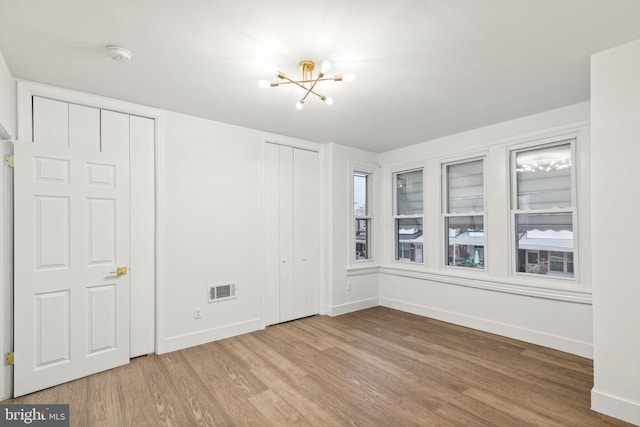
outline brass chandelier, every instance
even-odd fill
[[[315,89],[318,82],[331,80],[334,81],[350,81],[354,79],[354,74],[337,75],[329,76],[326,74],[329,70],[331,66],[330,61],[323,61],[321,68],[315,77],[312,75],[315,68],[315,62],[311,60],[303,60],[299,62],[299,67],[302,73],[302,80],[294,80],[281,71],[277,71],[276,75],[279,80],[273,81],[261,80],[258,85],[263,88],[272,87],[288,84],[293,84],[299,87],[305,91],[304,95],[296,104],[296,108],[301,111],[310,93],[316,96],[329,105],[333,104],[333,98],[318,93]]]

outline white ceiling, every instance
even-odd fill
[[[14,77],[92,93],[256,129],[321,142],[334,142],[375,151],[383,151],[587,100],[589,96],[589,55],[640,38],[640,0],[319,0],[306,2],[287,0],[0,0],[0,48]],[[271,78],[274,67],[297,78],[299,60],[332,60],[334,74],[354,72],[355,82],[321,82],[316,89],[336,100],[332,107],[311,98],[301,112],[293,108],[303,91],[294,87],[258,89],[257,80]],[[118,44],[134,52],[132,63],[119,64],[106,56],[105,45]]]

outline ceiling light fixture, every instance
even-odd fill
[[[320,94],[315,89],[317,83],[321,81],[352,81],[355,75],[351,74],[328,76],[327,74],[332,64],[328,61],[323,61],[321,68],[316,77],[312,76],[315,68],[315,62],[310,60],[303,60],[299,62],[299,67],[302,73],[302,80],[293,80],[284,73],[279,70],[275,75],[281,80],[273,81],[261,80],[259,83],[260,88],[275,87],[286,84],[293,84],[299,87],[305,91],[304,95],[296,104],[297,110],[302,110],[306,101],[308,96],[312,94],[316,96],[329,105],[333,104],[333,98]]]
[[[114,45],[110,45],[105,47],[110,57],[114,60],[118,62],[127,63],[131,61],[132,55],[131,51],[119,46]]]

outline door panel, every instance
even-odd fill
[[[102,129],[110,146],[105,152],[89,153],[83,144],[79,147],[42,143],[16,143],[14,176],[15,278],[14,294],[15,334],[14,396],[18,396],[127,363],[129,359],[129,276],[115,274],[116,267],[129,265],[129,195],[128,116],[120,115],[106,125],[117,129]],[[118,141],[115,135],[127,137]]]
[[[153,353],[155,349],[155,216],[155,119],[135,116],[130,116],[130,161],[133,168],[130,185],[130,201],[131,223],[130,237],[131,245],[131,267],[130,271],[131,295],[131,319],[130,356],[134,357]]]
[[[294,319],[319,313],[318,304],[319,299],[318,288],[319,283],[318,274],[318,246],[319,214],[318,189],[319,185],[318,154],[310,151],[297,149],[294,151],[293,166],[293,226],[294,248],[294,277],[295,283],[293,295],[295,310]]]
[[[281,260],[279,255],[280,249],[279,207],[280,193],[279,176],[280,153],[280,146],[266,142],[264,152],[264,202],[265,206],[264,235],[266,248],[265,253],[265,272],[264,276],[265,284],[265,290],[263,299],[264,309],[263,308],[265,325],[272,325],[280,322],[280,304],[279,281]]]
[[[70,350],[69,346],[70,340],[70,296],[68,291],[61,291],[36,294],[35,299],[36,331],[35,335],[36,339],[36,346],[34,350],[36,355],[35,369],[39,369],[55,363],[62,363],[70,361]]]
[[[69,227],[70,219],[70,201],[68,197],[57,197],[35,196],[35,257],[36,263],[35,268],[40,271],[53,268],[68,268],[70,261],[70,231]]]
[[[89,354],[91,355],[96,353],[115,349],[117,345],[116,337],[117,323],[115,316],[117,309],[117,290],[115,285],[106,285],[104,286],[97,286],[89,288],[89,311],[90,315],[89,340]]]
[[[280,322],[290,320],[295,318],[295,285],[293,265],[294,265],[293,242],[293,182],[293,148],[284,146],[280,146],[279,173],[279,185],[280,189],[279,210],[279,245],[280,267],[279,276]]]
[[[117,258],[116,253],[116,206],[115,199],[87,199],[86,205],[87,209],[88,229],[86,246],[89,250],[88,257],[88,261],[89,265],[105,264],[115,264]]]

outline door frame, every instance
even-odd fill
[[[164,219],[162,213],[164,184],[163,179],[163,130],[164,120],[162,110],[152,108],[113,99],[22,80],[17,80],[17,108],[18,116],[17,137],[19,141],[32,141],[32,96],[36,96],[103,109],[154,119],[155,129],[154,147],[155,157],[154,161],[155,171],[155,254],[154,258],[155,264],[155,353],[162,353],[162,338],[164,334],[164,326],[159,315],[161,309],[164,305],[160,285],[163,281],[164,276],[163,265],[163,231]],[[2,369],[0,373],[0,384],[4,384],[6,390],[13,390],[13,381],[12,370]],[[12,337],[13,331],[12,321],[8,324],[3,323],[1,336]],[[11,295],[13,290],[12,280],[0,285],[4,287],[0,291],[5,295]],[[4,399],[11,396],[4,396],[4,390],[0,390],[0,398]],[[10,316],[13,320],[13,304],[11,303]],[[136,171],[135,165],[131,164],[129,170]],[[10,254],[11,260],[13,255],[13,249]]]
[[[13,185],[13,174],[10,168],[5,166],[5,156],[13,153],[13,143],[8,139],[0,141],[0,260],[0,310],[1,314],[0,323],[0,342],[3,350],[2,355],[13,350],[13,299],[12,295],[13,267],[13,203],[11,189]],[[12,376],[13,366],[6,366],[2,363],[0,371],[0,400],[10,397],[13,391]],[[0,135],[3,130],[0,126]]]

